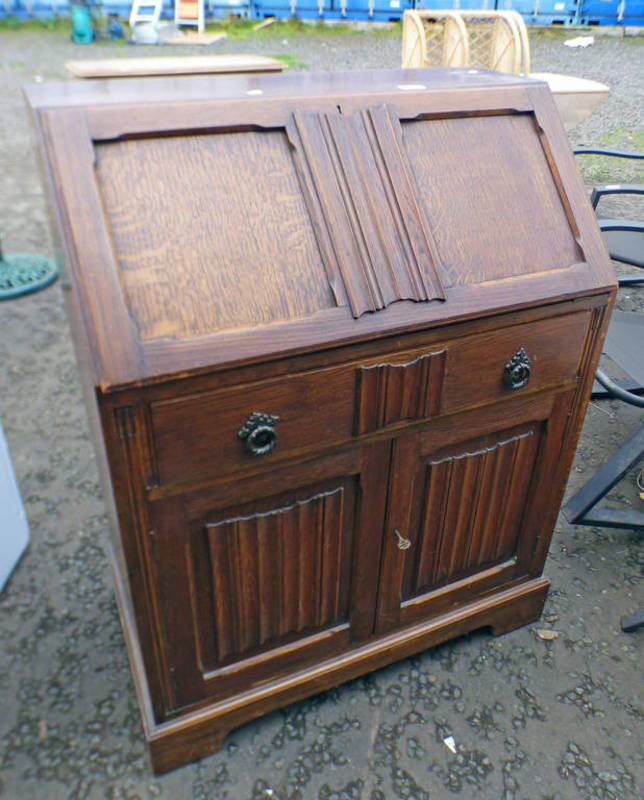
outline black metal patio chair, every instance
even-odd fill
[[[644,512],[633,509],[597,507],[603,498],[644,455],[644,423],[636,432],[565,505],[564,512],[570,523],[618,528],[644,529]],[[644,314],[614,310],[604,346],[604,353],[629,376],[629,380],[622,382],[613,381],[604,371],[598,369],[595,377],[599,386],[593,393],[594,398],[614,397],[635,406],[644,407]],[[601,218],[597,220],[612,259],[644,270],[644,222],[630,220]],[[644,195],[644,186],[625,184],[609,184],[595,187],[591,195],[591,202],[595,211],[602,196],[621,194]],[[644,155],[590,148],[580,148],[574,151],[576,155],[593,154],[624,158],[644,159]],[[621,619],[622,629],[631,632],[644,625],[644,607]],[[619,277],[619,287],[644,283],[644,272]]]

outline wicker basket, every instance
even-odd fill
[[[476,67],[518,74],[530,74],[530,56],[529,43],[525,23],[518,12],[512,11],[439,9],[427,10],[405,11],[403,17],[402,68],[427,67]]]

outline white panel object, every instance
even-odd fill
[[[1,591],[28,543],[29,537],[29,531],[26,517],[15,478],[6,441],[0,425],[0,591]]]
[[[138,23],[151,23],[155,25],[159,22],[160,15],[162,10],[163,0],[134,0],[129,19],[129,25],[131,29]]]
[[[175,24],[180,25],[192,25],[197,26],[199,33],[203,33],[205,27],[204,4],[204,0],[175,0]]]

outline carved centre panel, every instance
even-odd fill
[[[325,264],[331,287],[340,306],[348,303],[355,318],[368,311],[377,311],[398,300],[423,301],[446,298],[437,269],[438,260],[433,240],[424,220],[404,154],[399,120],[385,105],[349,114],[308,113],[295,112],[286,132],[295,151],[294,158]]]
[[[360,435],[405,420],[421,420],[439,412],[447,349],[434,353],[423,354],[405,363],[383,363],[357,367],[357,397],[356,434]]]
[[[343,540],[345,502],[345,488],[341,486],[280,508],[250,515],[225,519],[205,525],[211,574],[215,648],[214,655],[217,663],[257,651],[267,645],[290,639],[296,634],[315,631],[347,620],[347,549]]]
[[[423,484],[422,496],[424,501],[414,544],[406,564],[402,597],[409,599],[488,565],[505,561],[515,555],[523,510],[531,480],[540,436],[540,427],[535,426],[494,442],[452,452],[426,462],[423,474],[419,476]]]

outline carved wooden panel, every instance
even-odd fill
[[[432,299],[446,299],[436,268],[436,249],[423,219],[403,153],[400,123],[384,105],[348,114],[311,113],[295,112],[287,131],[295,152],[294,156],[332,288],[340,305],[344,303],[344,291],[354,316],[381,309],[398,300],[426,301]]]
[[[218,662],[255,651],[267,643],[276,642],[298,633],[323,628],[347,619],[346,564],[343,563],[343,508],[346,491],[341,487],[277,509],[244,517],[229,518],[206,526],[211,569],[215,648],[215,657]]]
[[[357,435],[372,431],[403,420],[425,419],[439,412],[445,364],[446,350],[442,350],[435,353],[424,354],[406,363],[385,363],[368,366],[361,366],[356,369],[357,377],[357,400],[356,431]]]
[[[531,478],[539,440],[539,427],[534,426],[526,430],[478,449],[457,451],[426,463],[424,474],[423,506],[416,541],[407,556],[402,596],[407,600],[481,567],[507,560],[515,554],[523,510]]]

